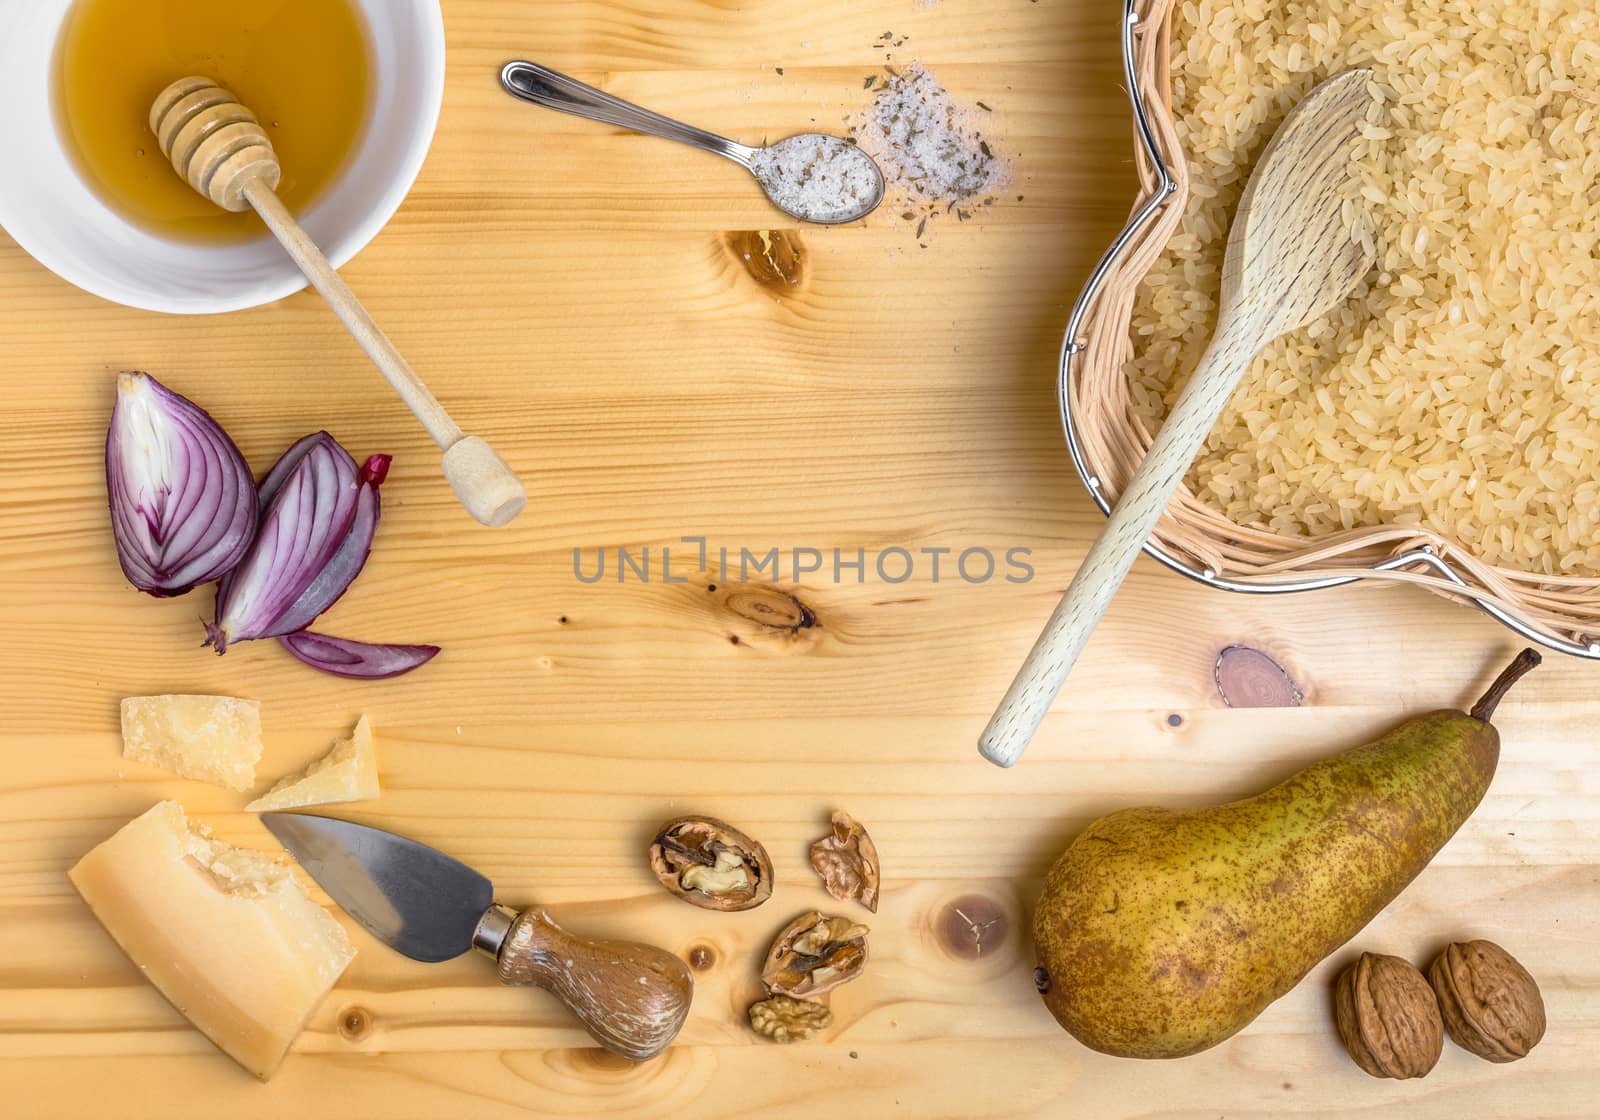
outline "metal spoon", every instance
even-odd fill
[[[884,199],[885,183],[881,170],[867,153],[839,138],[814,132],[789,137],[763,148],[750,147],[650,111],[535,63],[517,60],[505,64],[499,77],[505,90],[517,98],[555,110],[689,145],[737,162],[755,177],[775,206],[799,220],[822,224],[841,224],[859,220],[873,211]],[[809,192],[800,190],[807,156],[826,161],[843,188],[836,198],[825,198],[819,182]],[[814,205],[805,205],[809,195]]]

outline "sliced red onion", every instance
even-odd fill
[[[258,502],[253,476],[237,446],[207,412],[143,372],[129,372],[118,375],[117,395],[107,435],[105,457],[108,499],[117,554],[124,574],[139,589],[161,598],[180,595],[231,570],[247,553],[257,526]]]
[[[374,644],[301,631],[279,637],[280,643],[299,660],[324,672],[347,678],[382,679],[398,676],[418,668],[440,652],[440,647],[431,645],[408,645]]]
[[[259,498],[263,508],[270,504],[284,480],[293,469],[313,447],[331,443],[348,463],[351,470],[357,468],[353,457],[324,430],[301,438],[281,455],[259,486]]]
[[[380,514],[379,488],[386,478],[392,455],[374,455],[358,471],[358,493],[356,511],[349,531],[339,549],[296,602],[279,618],[274,627],[275,633],[290,633],[302,630],[333,605],[344,593],[362,569],[370,553]]]
[[[298,442],[283,458],[295,457],[291,466],[281,472],[276,465],[267,479],[276,483],[264,507],[255,539],[245,557],[219,587],[215,622],[207,627],[207,642],[222,654],[231,642],[278,636],[300,628],[282,623],[342,550],[355,522],[363,488],[375,490],[381,472],[363,480],[352,459],[326,431]],[[319,589],[316,596],[332,603],[349,583]],[[344,564],[351,580],[361,564]],[[372,505],[371,526],[376,527],[376,505]],[[363,561],[369,542],[358,549]]]

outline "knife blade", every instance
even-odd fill
[[[494,899],[490,880],[450,856],[405,837],[334,818],[265,812],[263,822],[335,901],[372,934],[409,958],[428,963],[446,961],[471,950],[473,933]]]
[[[501,983],[544,987],[568,1005],[596,1041],[613,1052],[635,1061],[649,1060],[667,1049],[686,1019],[693,993],[693,979],[685,963],[666,950],[640,943],[588,939],[573,935],[555,923],[540,906],[519,912],[495,902],[492,881],[462,862],[417,841],[373,827],[318,815],[270,812],[261,814],[262,821],[335,902],[373,935],[406,956],[427,963],[449,960],[475,948],[496,960]]]

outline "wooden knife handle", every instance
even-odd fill
[[[533,907],[513,917],[497,953],[499,981],[509,986],[536,985],[553,993],[576,1014],[589,1033],[606,1049],[632,1061],[646,1061],[659,1055],[672,1043],[687,1017],[693,994],[693,977],[683,961],[665,950],[643,943],[589,939],[572,935],[553,921],[542,907]],[[496,916],[511,914],[498,906],[485,917],[485,926]]]

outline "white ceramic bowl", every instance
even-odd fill
[[[304,278],[273,239],[219,246],[179,243],[144,232],[107,207],[82,180],[56,129],[51,90],[56,40],[71,0],[0,0],[0,143],[0,226],[39,262],[70,283],[105,299],[142,309],[185,314],[226,312],[272,302],[304,287]],[[375,236],[401,203],[421,167],[433,135],[443,94],[445,46],[440,0],[355,0],[367,26],[374,86],[369,119],[343,171],[299,220],[336,266],[342,265]]]

